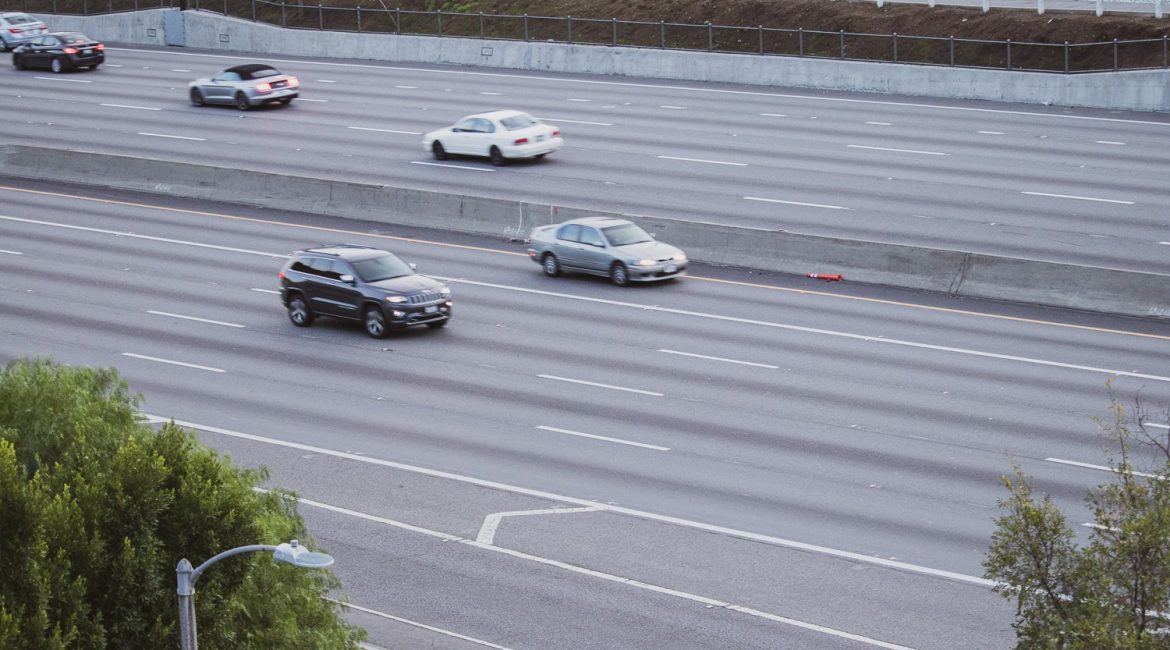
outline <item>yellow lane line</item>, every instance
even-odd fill
[[[274,225],[326,232],[377,238],[395,241],[514,256],[527,257],[526,253],[515,252],[492,248],[381,234],[360,232],[343,229],[300,224],[221,213],[100,198],[0,185],[0,190],[4,190],[108,204],[206,216],[260,224]],[[758,283],[703,277],[691,275],[686,278],[692,280],[799,294],[848,300],[945,313],[1048,326],[1099,333],[1114,334],[1170,341],[1170,336],[1064,323],[951,308],[933,306],[892,300],[845,295],[822,291],[775,286]]]

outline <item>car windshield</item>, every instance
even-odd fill
[[[606,237],[612,246],[621,246],[652,241],[652,237],[637,225],[631,223],[602,229]]]
[[[249,78],[256,79],[273,76],[277,76],[281,74],[277,70],[269,68],[269,69],[256,70],[250,73]]]
[[[60,35],[61,40],[68,44],[84,43],[92,40],[85,35],[80,33],[66,33]]]
[[[508,130],[515,130],[525,128],[539,123],[536,119],[526,114],[520,114],[501,119],[500,123],[505,126]]]
[[[365,282],[375,282],[414,274],[413,270],[409,265],[390,253],[386,253],[377,257],[353,262],[354,269],[360,279]]]
[[[13,25],[21,25],[34,23],[38,22],[33,18],[26,15],[11,15],[6,17],[6,20]]]

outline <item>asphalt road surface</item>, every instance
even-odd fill
[[[1017,463],[1079,523],[1090,521],[1081,500],[1086,488],[1108,479],[1095,416],[1107,417],[1110,389],[1123,404],[1140,395],[1155,415],[1170,405],[1166,362],[1170,323],[1025,307],[699,266],[684,281],[623,289],[589,277],[546,278],[515,243],[303,215],[118,194],[97,195],[58,184],[0,184],[0,361],[47,354],[65,363],[117,367],[144,397],[147,415],[177,419],[243,464],[271,467],[271,486],[296,490],[316,540],[337,558],[336,570],[373,645],[389,648],[1009,648],[1012,605],[991,592],[979,569],[1003,492],[997,478]],[[305,245],[342,241],[387,247],[453,287],[456,310],[451,326],[374,341],[355,326],[322,321],[306,331],[289,324],[274,289],[286,254]]]
[[[107,152],[650,215],[1170,274],[1170,200],[1164,186],[1170,171],[1170,116],[709,84],[361,62],[278,60],[279,69],[302,78],[303,94],[291,107],[270,107],[241,114],[231,107],[193,107],[187,101],[187,81],[257,57],[202,53],[183,49],[152,50],[112,48],[101,71],[60,74],[0,69],[0,141]],[[435,161],[421,148],[421,134],[472,113],[503,107],[524,109],[563,128],[567,147],[546,159],[497,169],[480,160]]]

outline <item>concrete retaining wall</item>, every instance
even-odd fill
[[[1144,111],[1170,111],[1170,70],[1156,70],[1066,75],[801,58],[564,44],[293,30],[203,12],[183,11],[187,47],[306,57],[352,58],[397,62],[437,63],[514,69],[633,76],[686,81],[706,81],[795,88],[806,88]],[[173,9],[157,10],[89,17],[67,16],[40,16],[56,29],[78,30],[107,42],[163,45],[163,12]]]
[[[682,247],[696,261],[799,274],[812,271],[844,274],[847,280],[951,293],[955,295],[989,298],[1139,316],[1170,317],[1170,276],[1138,273],[906,246],[804,235],[785,232],[625,214],[664,240]],[[542,204],[455,195],[381,185],[353,183],[113,155],[13,145],[0,145],[0,175],[33,179],[68,178],[98,186],[181,197],[227,201],[257,206],[296,205],[298,210],[392,224],[440,228],[493,236],[524,237],[535,226],[600,212]]]

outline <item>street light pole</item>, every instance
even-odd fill
[[[334,559],[326,554],[307,550],[295,540],[275,546],[271,545],[252,545],[242,546],[219,553],[193,569],[191,563],[185,558],[181,559],[176,568],[179,611],[180,650],[198,650],[198,643],[194,600],[195,584],[204,571],[217,562],[231,556],[252,552],[272,552],[274,560],[287,563],[302,568],[325,568],[334,564]]]

